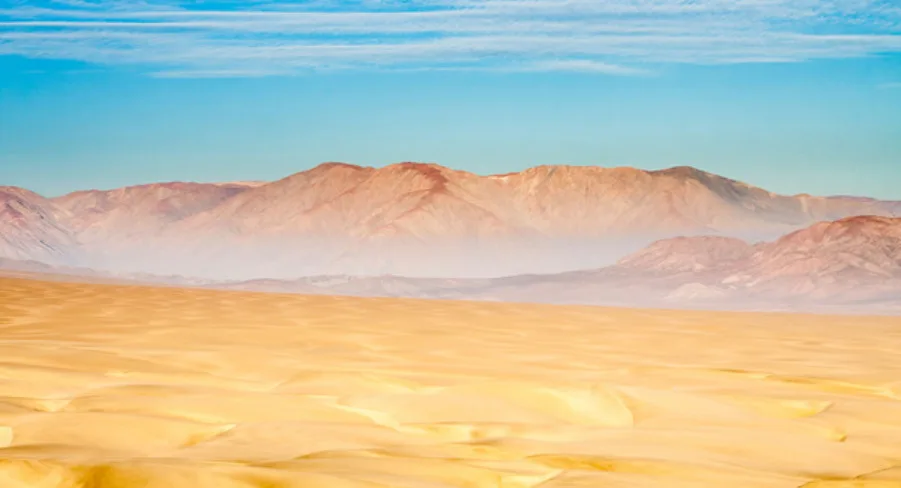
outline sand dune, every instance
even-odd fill
[[[664,311],[466,302],[324,297],[38,281],[0,277],[0,486],[7,488],[410,488],[491,487],[514,488],[709,486],[817,488],[901,487],[901,318]]]

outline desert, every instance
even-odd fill
[[[901,488],[901,0],[0,0],[0,488]]]
[[[0,278],[0,444],[0,487],[19,488],[532,487],[721,486],[807,488],[901,486],[901,361],[901,319],[894,317],[658,310],[390,298],[335,297],[38,280],[23,276]]]

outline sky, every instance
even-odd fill
[[[377,167],[401,161],[433,162],[481,174],[504,173],[542,164],[629,166],[651,169],[688,165],[757,185],[778,193],[847,194],[901,200],[901,2],[890,0],[365,0],[352,1],[0,0],[0,185],[22,186],[51,197],[84,188],[107,188],[161,181],[275,180],[330,160]]]

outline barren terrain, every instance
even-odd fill
[[[715,235],[767,240],[827,220],[864,215],[901,216],[901,202],[855,197],[823,197],[807,195],[783,195],[687,166],[655,171],[626,167],[537,166],[512,174],[483,176],[434,164],[406,162],[376,168],[331,162],[269,182],[199,183],[180,182],[154,183],[107,190],[85,190],[50,199],[21,188],[0,186],[0,258],[38,261],[58,266],[85,267],[104,272],[186,276],[212,280],[294,279],[318,275],[391,275],[424,278],[493,278],[519,274],[554,273],[606,266],[658,239],[682,236]]]
[[[635,310],[587,307],[289,295],[0,278],[0,486],[7,488],[237,488],[664,487],[699,486],[818,488],[901,486],[901,322],[900,318]]]

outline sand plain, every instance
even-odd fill
[[[640,310],[469,302],[327,297],[45,281],[0,277],[0,488],[345,488],[784,487],[788,488],[901,487],[901,322],[900,318]]]

